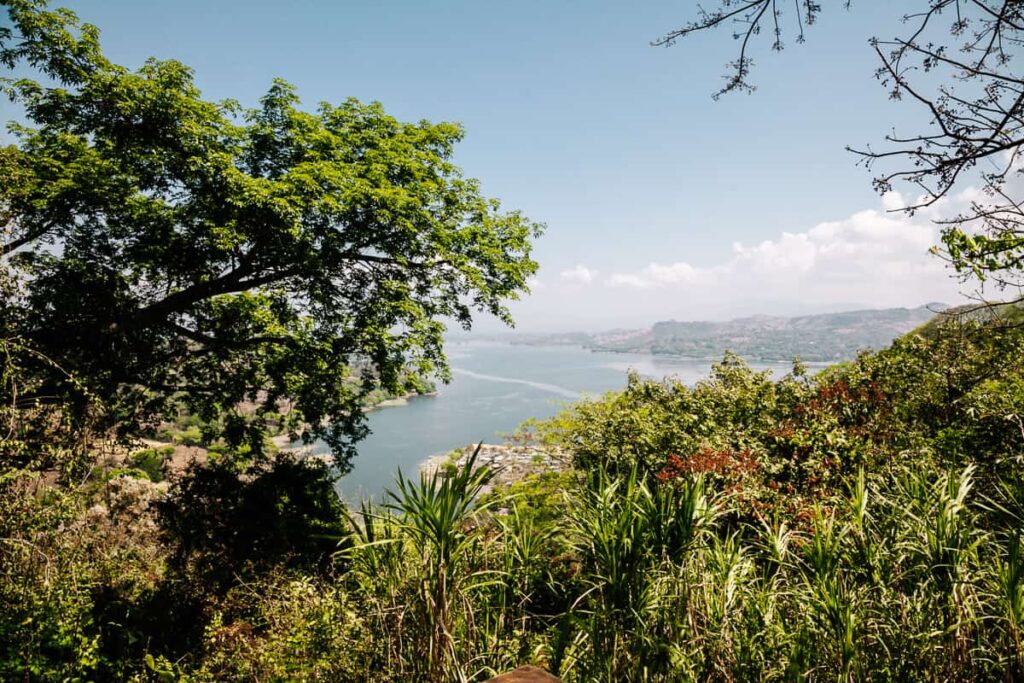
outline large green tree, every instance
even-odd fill
[[[478,181],[464,177],[451,156],[464,131],[455,123],[405,123],[387,115],[381,105],[350,100],[305,111],[291,85],[276,79],[256,108],[204,100],[187,65],[152,58],[135,71],[110,62],[101,52],[98,30],[64,9],[51,10],[38,0],[5,0],[8,22],[0,25],[0,63],[13,70],[0,80],[3,93],[25,113],[7,126],[15,142],[0,149],[0,267],[9,289],[0,306],[1,336],[32,351],[22,368],[33,375],[27,397],[55,397],[71,406],[86,392],[111,422],[132,429],[166,413],[178,400],[221,426],[228,441],[260,448],[263,414],[289,405],[294,424],[304,424],[306,437],[327,439],[343,467],[364,430],[360,402],[362,393],[378,387],[397,389],[404,378],[447,373],[441,338],[448,323],[470,327],[474,313],[483,311],[511,323],[506,301],[527,290],[527,279],[537,268],[529,253],[541,226],[482,194]],[[237,406],[246,401],[258,404],[255,414],[241,415]]]

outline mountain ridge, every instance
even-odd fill
[[[723,321],[657,321],[647,328],[610,330],[606,332],[533,335],[518,342],[527,344],[566,343],[578,344],[596,351],[644,353],[702,358],[720,358],[727,350],[751,359],[770,361],[786,361],[798,358],[810,362],[834,362],[852,359],[860,350],[888,346],[896,337],[920,328],[949,308],[945,303],[933,302],[912,308],[861,309],[828,313],[792,316],[760,314]]]

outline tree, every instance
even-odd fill
[[[870,38],[880,63],[875,75],[895,100],[907,98],[920,105],[924,117],[918,132],[887,134],[885,148],[853,150],[869,168],[880,168],[873,184],[881,193],[893,189],[895,183],[906,183],[920,196],[903,209],[910,213],[936,203],[962,181],[976,181],[982,190],[968,207],[940,221],[944,246],[941,255],[948,259],[962,277],[992,282],[998,290],[1015,289],[1019,298],[1024,284],[1024,189],[1021,185],[1021,145],[1024,141],[1024,75],[1020,74],[1019,50],[1024,42],[1024,5],[1016,0],[917,0],[903,19],[904,33],[890,39]],[[733,25],[741,27],[733,35],[741,42],[737,59],[729,64],[726,86],[715,95],[752,90],[750,49],[758,36],[769,34],[771,50],[782,50],[788,26],[798,43],[804,42],[805,27],[814,24],[823,6],[814,0],[719,0],[716,8],[653,42],[666,47],[693,33]],[[849,10],[852,1],[846,0],[842,5]]]
[[[265,414],[290,404],[291,425],[305,424],[304,437],[327,439],[343,468],[365,430],[359,398],[374,388],[398,389],[401,382],[430,373],[448,376],[441,335],[452,321],[468,329],[476,312],[487,312],[511,324],[506,302],[524,291],[537,266],[531,258],[531,241],[543,227],[483,196],[478,181],[464,177],[451,158],[464,130],[454,123],[404,123],[386,114],[380,103],[321,103],[314,112],[304,111],[292,86],[276,79],[256,109],[202,99],[190,69],[179,62],[151,59],[134,71],[110,62],[101,52],[98,30],[64,9],[49,10],[42,0],[5,0],[10,26],[0,25],[0,63],[32,69],[39,78],[2,78],[2,93],[23,108],[26,123],[7,123],[16,142],[0,149],[0,269],[19,286],[0,304],[5,336],[19,340],[48,362],[28,363],[39,378],[33,395],[81,403],[80,383],[103,408],[108,422],[131,430],[170,411],[178,400],[218,424],[228,443],[260,449]],[[243,400],[258,403],[255,413],[245,416],[237,408]],[[75,386],[49,365],[74,375]]]

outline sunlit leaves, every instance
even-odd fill
[[[114,406],[118,422],[126,429],[157,417],[141,398],[154,393],[185,401],[207,417],[228,416],[242,400],[261,403],[259,410],[276,411],[285,399],[307,424],[306,438],[326,437],[344,468],[362,431],[358,391],[399,390],[399,378],[412,374],[447,374],[441,338],[450,321],[468,328],[478,311],[512,322],[505,302],[518,296],[537,267],[529,253],[541,226],[483,196],[476,180],[464,178],[451,157],[464,132],[456,123],[399,122],[378,103],[363,104],[353,99],[305,112],[292,85],[276,79],[255,109],[203,100],[191,69],[177,62],[151,59],[135,72],[110,63],[101,54],[96,32],[65,11],[48,12],[38,3],[15,2],[8,9],[15,31],[0,37],[0,59],[9,64],[25,64],[63,84],[55,88],[45,79],[3,80],[4,94],[25,108],[29,125],[10,128],[18,142],[0,151],[0,217],[9,229],[1,248],[25,289],[22,336],[69,368]],[[347,382],[349,366],[364,368],[361,383]]]

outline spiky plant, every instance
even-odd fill
[[[478,540],[478,528],[473,522],[473,516],[483,508],[476,503],[494,473],[489,467],[476,467],[480,446],[451,477],[440,472],[420,473],[418,480],[409,480],[399,471],[395,491],[388,490],[385,506],[396,515],[396,523],[411,545],[418,566],[415,571],[419,581],[417,597],[423,635],[417,644],[426,675],[432,681],[466,680],[456,636],[457,610],[468,603],[467,589],[484,578],[467,559]],[[472,609],[462,615],[472,621]]]

